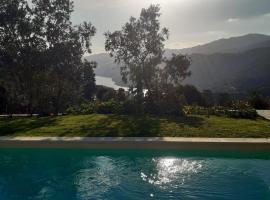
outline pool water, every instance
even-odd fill
[[[24,200],[28,199],[57,200],[70,200],[111,199],[119,200],[124,199],[178,199],[193,200],[197,199],[204,200],[237,200],[241,199],[250,200],[270,200],[270,153],[228,152],[184,151],[180,152],[170,151],[128,150],[102,150],[46,149],[0,149],[0,200]]]

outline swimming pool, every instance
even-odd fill
[[[253,200],[270,200],[270,153],[264,153],[199,151],[182,151],[126,150],[62,149],[35,149],[5,148],[0,150],[0,200],[42,199],[63,200],[113,199],[117,200],[124,199],[202,199],[213,200],[217,199],[230,200],[238,199]]]

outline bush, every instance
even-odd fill
[[[124,100],[126,101],[122,102],[123,108],[122,112],[124,112],[121,114],[132,114],[136,113],[136,109],[135,102],[132,100]]]
[[[185,106],[184,108],[184,112],[187,114],[204,115],[209,115],[224,116],[226,113],[226,108],[220,106],[210,107],[211,108],[206,107],[196,106]]]
[[[88,114],[98,113],[103,114],[134,114],[135,112],[135,105],[133,101],[131,100],[126,100],[122,102],[117,101],[113,99],[110,99],[112,100],[102,102],[98,101],[91,102],[87,103],[83,103],[79,106],[74,106],[67,109],[66,112],[68,114],[74,114],[72,115],[81,114],[83,115]]]
[[[182,96],[178,96],[175,92],[174,90],[168,90],[162,94],[156,92],[156,93],[152,91],[152,93],[147,93],[147,95],[145,99],[145,112],[150,114],[159,115],[166,115],[183,116],[184,114],[182,106],[183,104],[183,100]]]
[[[228,108],[219,106],[215,107],[208,108],[197,106],[186,106],[184,109],[184,110],[186,114],[203,115],[209,115],[222,116],[226,116],[232,118],[254,119],[256,119],[257,115],[257,114],[256,110],[250,107],[246,107],[248,106],[242,102],[242,103],[239,102],[234,104],[234,108]]]
[[[91,103],[93,102],[89,103],[83,103],[79,106],[74,106],[67,109],[66,112],[68,114],[84,114],[84,115],[88,114],[92,114],[96,112],[96,107],[95,103]]]
[[[226,113],[227,116],[232,118],[236,118],[251,119],[256,119],[257,117],[257,113],[255,109],[249,108],[249,109],[233,110],[228,110]]]
[[[96,107],[97,109],[97,113],[104,114],[112,114],[116,113],[121,109],[119,104],[118,104],[113,100],[108,100],[110,101],[102,102],[98,103]]]

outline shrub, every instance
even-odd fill
[[[95,113],[106,114],[134,114],[135,112],[135,103],[131,100],[126,100],[122,102],[117,101],[113,99],[110,99],[112,100],[102,102],[98,101],[95,101],[87,103],[84,103],[80,104],[82,105],[69,107],[66,111],[67,114],[74,114],[72,115],[81,114],[91,114]]]
[[[130,114],[126,112],[126,110],[125,106],[129,106],[127,105],[126,105],[122,102],[118,102],[112,99],[111,100],[104,102],[102,102],[98,103],[96,107],[97,107],[97,113],[104,114]]]
[[[153,90],[151,94],[147,92],[147,95],[145,99],[145,112],[150,114],[159,115],[169,115],[180,116],[184,115],[183,109],[182,107],[183,103],[183,99],[182,96],[178,96],[173,89],[169,87],[167,91],[162,93],[163,94],[154,91]]]
[[[250,107],[246,107],[247,105],[238,102],[237,104],[233,104],[236,106],[233,108],[228,108],[219,106],[208,108],[197,106],[186,106],[184,109],[184,110],[186,114],[203,115],[207,115],[226,116],[232,118],[237,118],[252,119],[256,119],[257,115],[257,114],[256,110]]]
[[[95,103],[91,103],[93,102],[89,103],[83,103],[79,106],[77,106],[69,107],[66,111],[67,114],[75,114],[73,115],[78,114],[92,114],[96,112],[96,108]]]
[[[126,101],[122,102],[123,108],[122,112],[124,112],[121,114],[132,114],[136,113],[136,111],[135,102],[132,100],[124,100]]]
[[[236,118],[251,119],[256,119],[257,115],[257,113],[255,109],[249,108],[249,109],[233,110],[228,110],[226,113],[227,116],[232,118]]]
[[[97,90],[96,88],[96,98],[101,101],[110,101],[110,99],[112,99],[116,97],[116,91],[112,88],[104,86],[96,86]]]

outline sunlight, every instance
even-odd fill
[[[165,4],[180,3],[184,3],[189,1],[181,0],[149,0],[150,3],[150,1],[153,2],[155,4]]]
[[[156,165],[157,173],[155,174],[146,175],[145,173],[141,172],[141,178],[145,181],[149,182],[150,184],[159,185],[163,186],[171,182],[176,181],[181,181],[176,184],[180,185],[184,185],[185,179],[191,175],[192,174],[196,174],[198,171],[202,166],[201,162],[197,161],[193,161],[185,159],[177,158],[162,158],[157,160],[153,158],[153,160]]]
[[[162,9],[168,9],[168,7],[173,7],[177,4],[178,6],[179,4],[184,5],[189,4],[189,1],[181,0],[144,0],[146,1],[138,0],[140,1],[136,1],[136,6],[145,7],[149,6],[151,4],[158,4],[160,5]]]

